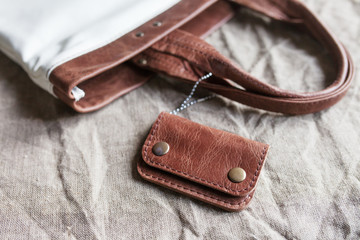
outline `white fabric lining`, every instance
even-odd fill
[[[130,0],[66,0],[53,2],[44,0],[29,1],[25,0],[1,0],[0,18],[0,50],[21,66],[35,83],[52,94],[52,85],[49,80],[49,76],[52,70],[65,62],[110,43],[130,31],[163,12],[178,2],[180,0],[155,0],[151,1],[143,0],[134,1]]]

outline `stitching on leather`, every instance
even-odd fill
[[[205,50],[208,50],[214,53],[218,53],[217,52],[213,47],[207,46],[203,44],[193,41],[189,41],[182,39],[182,41],[180,42],[187,43],[193,46],[200,47]],[[168,35],[166,39],[162,39],[167,42],[170,40],[172,40],[172,42],[176,42],[180,43],[179,42],[175,37]]]
[[[227,63],[222,60],[218,59],[211,55],[198,49],[193,48],[177,43],[179,42],[174,42],[166,40],[165,40],[167,43],[168,44],[174,45],[178,47],[182,48],[195,52],[197,52],[213,60],[217,61],[222,64],[226,64],[227,66]],[[280,93],[273,89],[269,87],[261,85],[260,83],[254,81],[253,84],[254,84],[263,89],[265,89],[269,91],[275,95],[285,97],[292,97],[296,96],[296,95],[284,93]],[[254,80],[249,78],[252,78],[246,74],[240,72],[243,78],[244,77],[246,80],[250,81]],[[191,44],[194,44],[194,42],[189,42],[185,40],[183,40],[183,42]]]
[[[208,53],[195,48],[190,47],[182,44],[176,39],[169,36],[168,37],[167,39],[163,39],[164,42],[165,40],[167,44],[171,44],[179,47],[182,48],[188,49],[188,50],[197,52],[203,55],[219,62],[223,64],[227,64],[226,62],[213,56]],[[182,39],[182,43],[187,43],[191,45],[197,46],[203,48],[201,49],[209,50],[212,52],[216,52],[213,48],[205,46],[193,41],[189,41]],[[261,88],[266,89],[275,94],[279,94],[275,90],[270,88],[271,87],[264,86],[257,82],[253,83]],[[242,73],[240,70],[241,75],[249,81],[253,80],[251,79],[249,78],[253,78],[246,73]],[[281,96],[289,97],[293,97],[295,95],[285,93],[281,93]],[[173,41],[168,41],[171,40]]]
[[[298,102],[290,102],[292,103],[286,102],[277,102],[277,104],[279,104],[285,107],[288,107],[293,105],[294,104],[302,104],[300,105],[306,104],[303,106],[307,107],[305,106],[317,105],[322,104],[327,102],[332,101],[339,97],[339,95],[335,95],[334,97],[328,99],[318,100],[311,100],[311,102],[302,102],[301,100],[309,101],[309,99],[307,98],[300,98],[296,101],[300,101]],[[156,61],[163,65],[164,65],[168,64],[166,63],[167,59],[165,60],[164,61],[165,58],[161,56],[159,56],[156,59],[151,56],[148,56],[147,59],[148,60],[152,61]],[[177,72],[177,73],[181,74],[183,73],[177,69],[179,69],[179,65],[173,61],[172,60],[173,65],[171,65]],[[268,102],[268,100],[266,100],[260,99],[254,96],[252,96],[250,95],[245,97],[253,99],[255,100],[264,102]],[[186,69],[185,68],[186,73],[188,76],[189,77],[195,77]],[[159,59],[163,58],[162,59],[162,60]],[[226,88],[225,91],[227,90]]]
[[[226,62],[212,56],[207,53],[202,51],[195,48],[194,48],[180,44],[180,43],[177,39],[172,37],[173,36],[168,36],[167,39],[163,39],[164,42],[165,40],[167,44],[172,44],[182,48],[189,49],[187,50],[198,52],[203,55],[213,59],[214,60],[218,61],[223,64],[226,64]],[[267,89],[271,92],[279,96],[286,97],[295,98],[293,97],[303,98],[305,97],[300,96],[296,95],[298,94],[292,94],[280,92],[280,93],[270,87],[264,86],[257,82],[253,83],[261,88],[266,89]],[[181,42],[200,47],[206,50],[209,50],[213,52],[217,52],[214,49],[200,44],[196,42],[192,41],[182,40]],[[340,57],[341,59],[341,53],[340,55],[336,45],[334,46],[329,47],[331,48],[335,48],[335,53],[339,59]],[[247,80],[251,80],[252,77],[246,73],[242,73],[240,72]],[[338,81],[339,83],[339,78],[335,81],[329,86],[327,87],[339,85],[337,83]],[[326,33],[324,30],[320,28],[319,30]],[[171,40],[173,41],[168,41]]]
[[[175,187],[190,191],[194,193],[195,194],[209,198],[217,201],[220,202],[234,206],[239,206],[243,204],[243,203],[247,203],[251,199],[250,195],[249,195],[238,203],[233,203],[217,198],[213,197],[208,195],[183,186],[172,182],[168,180],[152,175],[144,172],[143,169],[140,168],[141,173],[152,178],[165,183],[168,183],[175,186]]]
[[[308,102],[310,97],[303,97],[295,95],[287,95],[283,93],[280,94],[284,96],[284,97],[297,98],[298,102],[290,103],[280,102],[281,105],[286,106],[291,106],[294,104],[298,104],[305,105],[305,107],[314,105],[318,105],[318,106],[324,103],[334,100],[340,96],[338,95],[332,96],[332,97],[328,99],[318,100],[310,100],[312,102]],[[218,62],[224,63],[224,62],[214,58],[210,56],[206,53],[199,51],[199,50],[184,46],[177,44],[174,45],[184,48],[185,48],[191,51],[198,51],[206,56],[208,56],[215,60],[220,61]],[[191,44],[195,46],[198,46],[211,51],[214,52],[214,49],[204,46],[201,45],[195,42],[191,42],[184,40],[183,41],[183,42]],[[172,39],[176,41],[178,41],[167,35],[167,39],[162,40],[167,42]],[[335,48],[335,53],[336,55],[341,57],[341,53],[340,55],[338,49]],[[341,80],[337,80],[332,84],[328,87],[337,85],[339,84],[335,84]],[[330,94],[327,94],[322,97],[324,98],[328,98]],[[260,100],[255,97],[251,96],[249,96],[250,98],[258,100]],[[262,85],[258,85],[258,83],[254,82],[257,86],[263,87]],[[248,75],[244,74],[245,78],[249,79],[248,78]],[[320,29],[323,33],[323,30],[325,30],[320,28],[319,31]],[[172,42],[170,42],[170,44],[175,44]],[[329,93],[332,94],[333,92]],[[272,91],[272,89],[269,90]],[[330,46],[333,47],[335,46]],[[301,100],[306,100],[304,101]]]
[[[165,59],[160,56],[157,55],[159,54],[154,53],[146,54],[145,52],[141,54],[145,57],[143,58],[150,61],[156,61],[162,63],[164,66],[166,62],[166,64],[167,68],[169,65],[174,67],[175,70],[178,70],[179,68],[179,63],[175,61],[172,59],[167,58]],[[184,70],[187,72],[190,70],[186,69]],[[150,66],[152,65],[148,63],[147,65]],[[140,54],[138,58],[141,58],[141,56]],[[172,64],[169,64],[170,63]]]
[[[183,67],[179,67],[179,64],[176,64],[172,63],[171,65],[168,63],[159,59],[152,58],[148,58],[149,62],[156,62],[160,64],[161,66],[165,66],[165,68],[163,69],[158,69],[156,66],[155,69],[165,72],[166,73],[168,72],[165,69],[169,70],[173,73],[178,75],[182,72],[179,69]],[[189,70],[185,70],[184,72],[186,77],[194,77],[187,71]],[[149,63],[148,65],[151,67],[152,65]]]
[[[331,96],[331,98],[328,98],[329,96],[329,94],[322,96],[325,97],[329,99],[317,100],[309,100],[309,98],[303,97],[296,97],[298,102],[276,102],[276,104],[279,104],[286,107],[291,107],[295,104],[299,104],[304,106],[305,108],[309,106],[316,105],[320,105],[330,101],[332,101],[338,98],[342,94],[338,95]],[[247,96],[245,97],[250,98],[258,101],[267,102],[268,104],[268,100],[264,100],[260,99],[255,96]],[[290,96],[287,96],[292,98],[289,100],[294,100],[294,98]],[[332,94],[333,92],[329,93]],[[301,101],[304,100],[306,101]],[[309,102],[310,101],[312,102]]]
[[[181,171],[178,170],[164,164],[157,162],[156,162],[148,157],[148,149],[152,141],[160,123],[164,115],[162,112],[156,122],[152,132],[151,133],[149,140],[145,148],[144,149],[144,158],[152,163],[166,168],[172,171],[177,172],[181,174],[189,177],[206,183],[215,186],[225,189],[232,192],[236,192],[239,193],[247,190],[251,187],[252,187],[254,182],[258,176],[261,166],[265,158],[265,154],[266,152],[267,146],[264,146],[261,157],[260,158],[257,165],[257,168],[248,186],[240,190],[235,190],[217,183],[209,181],[205,179],[197,177],[185,172]]]
[[[277,102],[275,103],[281,105],[284,107],[290,107],[296,104],[296,105],[300,104],[306,107],[314,105],[320,105],[324,103],[336,100],[336,98],[340,97],[339,95],[335,95],[335,96],[328,99],[318,100],[311,100],[311,102],[304,102],[300,100],[310,101],[309,100],[308,98],[300,98],[296,100],[299,102]],[[167,63],[163,60],[166,58],[158,56],[159,58],[156,59],[148,55],[147,60],[154,61],[156,61],[165,66]],[[267,104],[269,100],[267,98],[266,100],[257,98],[256,96],[247,95],[246,98],[248,98],[263,102],[267,102]],[[174,65],[178,64],[173,61],[171,62],[175,64],[171,65],[176,70],[178,74],[182,74],[182,72],[178,70],[178,65]],[[195,77],[191,74],[187,74],[189,78],[190,77]],[[228,89],[224,89],[224,91],[228,91]],[[237,90],[235,89],[230,89],[233,90]],[[159,59],[162,58],[162,60]],[[201,85],[203,85],[202,82]],[[237,93],[239,93],[238,90]]]
[[[170,60],[161,56],[160,55],[155,57],[153,56],[154,54],[150,55],[152,56],[148,55],[144,58],[149,61],[148,66],[159,70],[162,71],[166,72],[166,70],[160,69],[157,68],[152,65],[151,66],[151,62],[156,62],[166,67],[164,69],[170,70],[172,69],[176,71],[172,73],[179,75],[181,74],[185,74],[185,77],[193,78],[196,77],[193,73],[188,70],[189,69],[184,68],[176,62],[172,60],[168,61]],[[180,69],[183,70],[185,71],[180,71]],[[171,64],[168,63],[171,62]]]
[[[311,102],[310,103],[308,98],[300,98],[296,100],[299,102],[275,102],[275,103],[280,105],[283,107],[291,107],[294,105],[299,105],[299,104],[304,107],[304,108],[314,106],[312,105],[318,106],[323,104],[327,102],[334,101],[342,95],[335,95],[332,97],[327,99],[319,100],[311,100]],[[155,61],[165,66],[167,64],[162,56],[156,59],[148,55],[147,60],[151,60],[148,62]],[[257,98],[256,96],[247,95],[246,98],[254,99],[255,100],[259,102],[264,102],[268,103],[269,100],[267,98],[266,100]],[[173,61],[172,60],[173,65],[170,65],[176,70],[178,74],[183,74],[184,72],[179,71],[179,66]],[[195,76],[186,72],[187,77],[195,77]],[[223,89],[225,90],[223,91],[228,91],[229,89]],[[231,89],[229,90],[237,90],[235,89]],[[301,100],[305,100],[307,102],[305,102]],[[237,91],[238,95],[240,92]],[[201,85],[203,85],[202,82]],[[159,59],[161,58],[162,60]],[[167,68],[169,67],[168,65]]]

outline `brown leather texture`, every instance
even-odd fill
[[[145,83],[154,73],[149,71],[144,75],[145,70],[140,70],[130,64],[126,64],[122,67],[116,67],[123,64],[128,60],[174,30],[191,21],[185,28],[197,35],[202,36],[214,30],[233,16],[233,10],[227,2],[218,2],[214,0],[183,0],[175,6],[146,23],[107,45],[62,64],[53,70],[50,75],[50,80],[54,86],[53,89],[54,93],[67,104],[79,112],[88,112],[96,110],[106,105],[115,99]],[[71,91],[76,85],[85,91],[85,97],[76,103]],[[153,23],[160,20],[162,26],[154,26]],[[96,85],[101,83],[101,87],[105,87],[105,91],[98,92],[100,85]],[[135,36],[139,31],[145,34],[141,37]],[[136,71],[142,71],[141,77]],[[127,84],[131,78],[132,85]],[[214,11],[220,8],[220,11]],[[101,81],[98,80],[101,75]]]
[[[301,93],[280,89],[257,79],[247,73],[217,51],[212,46],[193,34],[178,29],[169,34],[132,59],[135,63],[139,59],[146,59],[146,64],[137,64],[140,66],[191,82],[195,82],[200,77],[210,71],[217,78],[201,82],[201,86],[228,98],[250,106],[270,111],[296,115],[316,112],[332,106],[344,96],[349,87],[354,75],[354,67],[350,56],[344,47],[330,31],[300,2],[293,0],[269,0],[245,1],[236,1],[237,2],[266,14],[294,25],[294,27],[303,27],[327,48],[332,55],[336,64],[337,74],[333,79],[333,83],[325,89],[317,92]],[[272,8],[266,8],[269,4]]]
[[[53,90],[57,97],[70,106],[78,112],[83,113],[93,111],[105,106],[117,98],[143,85],[150,78],[155,74],[144,69],[140,69],[132,64],[127,62],[125,62],[98,75],[87,81],[82,82],[78,85],[86,94],[85,98],[79,101],[75,101],[62,91],[55,87]]]
[[[145,24],[115,41],[101,48],[65,63],[56,68],[50,75],[50,80],[54,85],[54,93],[65,102],[79,112],[87,112],[97,110],[126,93],[142,85],[151,77],[153,72],[158,72],[181,79],[186,82],[194,83],[202,75],[212,72],[215,77],[201,82],[201,86],[230,99],[253,107],[275,112],[297,115],[318,112],[335,104],[345,95],[354,76],[354,67],[351,57],[343,45],[318,18],[298,0],[234,0],[230,1],[200,0],[183,0],[174,7]],[[229,19],[233,14],[236,6],[246,7],[259,12],[277,21],[282,21],[297,28],[305,34],[309,33],[322,44],[332,54],[337,72],[333,79],[333,83],[321,91],[305,93],[283,90],[259,80],[247,73],[230,60],[218,52],[201,38],[218,27]],[[70,91],[75,85],[85,90],[85,97],[76,103]],[[152,24],[160,20],[163,24],[158,28]],[[144,32],[144,37],[136,37],[136,32]]]
[[[154,124],[142,148],[142,159],[138,165],[138,171],[143,178],[150,181],[206,202],[229,211],[238,211],[247,206],[251,199],[257,183],[258,178],[264,163],[269,146],[265,144],[243,138],[234,134],[205,126],[181,117],[164,112],[162,112]],[[245,170],[246,176],[245,180],[239,183],[235,183],[229,180],[228,173],[234,167],[239,167]],[[159,142],[165,142],[169,144],[170,148],[169,152],[162,156],[156,156],[152,151],[153,145]]]

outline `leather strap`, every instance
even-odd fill
[[[212,72],[215,78],[202,82],[201,86],[228,98],[250,106],[270,111],[291,114],[304,114],[316,112],[334,105],[344,96],[354,75],[354,67],[350,56],[344,47],[330,31],[316,18],[312,12],[301,3],[295,0],[233,0],[237,3],[262,13],[274,19],[305,27],[311,34],[327,48],[334,58],[337,69],[337,75],[331,85],[321,91],[306,93],[301,93],[280,89],[263,82],[250,75],[238,67],[231,61],[222,55],[213,47],[198,37],[190,33],[177,29],[134,58],[134,62],[141,66],[173,76],[188,81],[196,81],[198,77],[208,72]]]

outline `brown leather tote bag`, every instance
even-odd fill
[[[182,0],[168,10],[109,44],[57,66],[50,74],[49,78],[53,87],[53,93],[78,112],[89,112],[99,109],[121,96],[141,86],[156,73],[161,73],[194,85],[199,84],[210,91],[230,99],[260,109],[287,114],[304,114],[316,112],[334,105],[344,96],[350,85],[354,72],[353,64],[347,51],[335,36],[298,0]],[[256,186],[269,149],[269,145],[241,137],[231,133],[201,125],[167,112],[163,112],[158,117],[145,140],[137,167],[139,174],[146,180],[229,211],[239,211],[247,206],[253,197]],[[332,82],[327,88],[316,92],[302,93],[284,90],[261,81],[248,74],[202,39],[231,18],[239,7],[246,7],[277,21],[285,22],[305,34],[310,34],[326,48],[333,58],[336,68],[336,75],[332,76]]]
[[[321,22],[313,13],[300,2],[296,0],[235,0],[231,1],[201,0],[182,0],[170,9],[113,42],[91,52],[64,63],[54,69],[51,73],[49,79],[54,86],[53,91],[58,97],[78,112],[88,112],[96,110],[108,104],[117,98],[135,89],[145,83],[155,73],[162,73],[192,84],[205,74],[209,72],[213,73],[213,77],[201,82],[200,86],[235,101],[254,107],[270,111],[288,114],[304,114],[316,112],[334,105],[344,96],[350,85],[354,72],[353,64],[350,56],[345,48],[339,41]],[[304,93],[283,90],[259,80],[251,76],[217,51],[202,39],[208,34],[231,18],[238,7],[247,7],[278,21],[285,22],[297,28],[305,34],[310,34],[324,46],[331,54],[336,65],[337,74],[333,78],[332,84],[321,91]],[[75,86],[85,92],[85,96],[76,101],[72,92]]]

